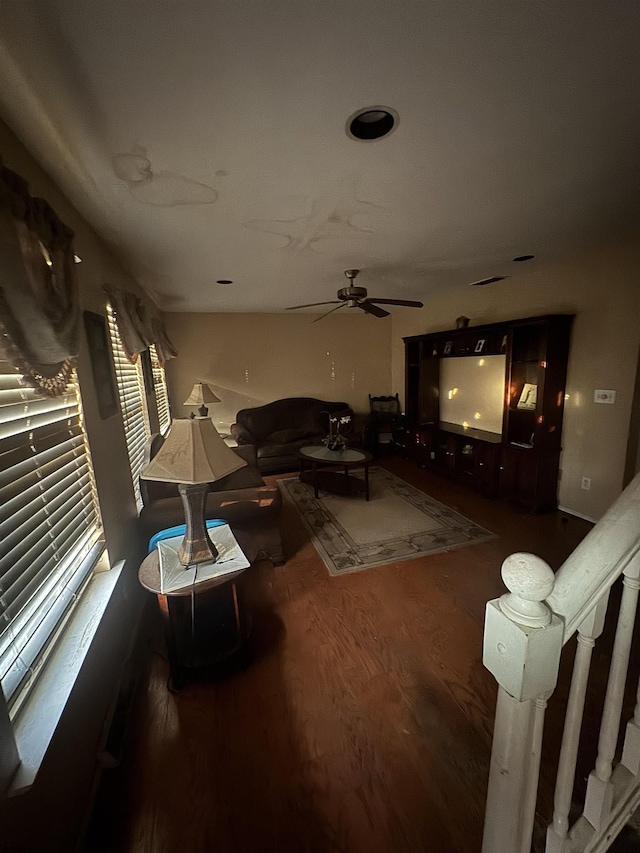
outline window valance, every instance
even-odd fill
[[[140,295],[107,284],[104,288],[112,305],[122,345],[129,360],[135,362],[138,354],[148,349],[151,344],[155,344],[159,361],[164,365],[167,360],[176,357],[177,353],[167,334],[161,317]]]
[[[77,358],[80,311],[72,244],[73,233],[43,199],[31,197],[26,181],[5,166],[0,159],[0,331],[3,349],[8,360],[24,376],[24,380],[50,397],[64,394]]]

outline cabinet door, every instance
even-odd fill
[[[407,456],[410,460],[414,461],[416,464],[420,464],[419,460],[420,452],[420,431],[416,428],[407,428],[405,431],[405,445]]]
[[[420,467],[427,467],[431,462],[432,434],[429,430],[416,428],[412,429],[410,428],[406,430],[407,445],[406,446],[407,454],[411,460]]]
[[[538,478],[538,455],[526,450],[521,453],[516,453],[517,466],[517,470],[514,499],[519,503],[532,509],[536,509],[538,502],[537,494]]]
[[[498,478],[499,468],[498,464],[500,457],[501,445],[478,442],[476,446],[475,459],[475,479],[478,490],[490,497],[496,497],[498,493]]]
[[[474,484],[476,477],[477,459],[477,455],[479,451],[479,442],[460,436],[451,436],[454,451],[453,468],[456,474]]]
[[[499,479],[498,486],[500,498],[510,500],[514,498],[516,492],[517,470],[517,462],[516,453],[513,448],[503,448],[499,468]]]
[[[448,473],[455,473],[456,467],[456,436],[440,431],[435,431],[433,435],[431,450],[431,459],[434,466],[444,470]]]
[[[540,452],[512,447],[502,449],[502,460],[500,465],[499,496],[514,501],[534,511],[556,508],[557,504],[557,477],[559,452]]]

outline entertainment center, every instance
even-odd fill
[[[557,507],[557,488],[570,332],[573,315],[549,315],[415,336],[405,337],[405,377],[406,447],[409,458],[422,467],[432,467],[465,482],[490,497],[513,500],[534,511],[548,510]]]

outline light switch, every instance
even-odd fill
[[[594,390],[594,403],[610,404],[615,404],[616,390]]]

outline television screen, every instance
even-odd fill
[[[442,358],[440,362],[440,421],[501,434],[505,393],[506,355],[476,356]]]

